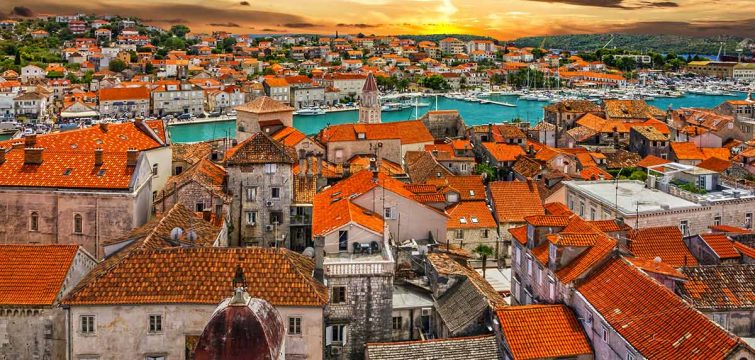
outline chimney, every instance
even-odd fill
[[[42,148],[28,147],[24,149],[24,165],[38,165],[42,163],[42,153],[44,149]]]
[[[135,149],[131,148],[127,150],[127,161],[126,165],[129,166],[135,166],[139,155],[139,151]]]
[[[0,147],[0,164],[4,163],[6,159],[6,149],[4,147]]]
[[[206,222],[211,222],[212,217],[212,213],[211,209],[208,208],[203,210],[202,215],[203,220],[208,221]]]
[[[96,148],[94,151],[94,165],[98,167],[103,165],[103,149],[101,148]]]
[[[108,123],[106,122],[101,122],[99,123],[99,127],[103,132],[107,132],[108,130]]]
[[[322,176],[322,170],[323,166],[322,159],[323,155],[320,153],[318,153],[315,155],[317,164],[316,170],[317,176],[318,178]]]
[[[37,135],[35,134],[24,135],[24,147],[29,148],[34,148],[36,145]]]
[[[492,142],[493,141],[493,137],[492,133],[493,131],[493,127],[492,123],[488,123],[488,141]]]
[[[12,144],[12,149],[20,149],[24,148],[24,143],[22,142],[16,142]]]
[[[306,152],[304,149],[300,149],[299,152],[299,177],[304,177],[306,173],[307,169],[305,168],[306,166]]]
[[[134,122],[137,127],[141,125],[143,122],[143,118],[141,117],[136,117],[134,121]]]

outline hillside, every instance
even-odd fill
[[[491,37],[480,36],[476,35],[460,34],[441,34],[419,35],[414,35],[408,34],[406,35],[395,35],[396,37],[401,38],[406,38],[411,39],[417,42],[422,41],[430,41],[437,42],[445,38],[449,37],[453,37],[465,42],[467,41],[480,39],[498,41]]]
[[[545,48],[556,48],[565,50],[592,51],[602,48],[610,40],[612,35],[614,39],[607,48],[618,48],[643,52],[652,51],[662,53],[673,52],[679,54],[699,54],[714,55],[718,53],[720,42],[724,42],[727,54],[735,54],[736,44],[744,39],[731,37],[725,38],[711,38],[671,35],[610,34],[579,34],[575,35],[565,35],[528,37],[520,38],[514,41],[515,45],[521,47],[527,46],[538,47],[545,41]]]

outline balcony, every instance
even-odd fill
[[[379,252],[370,254],[364,253],[355,254],[350,252],[326,255],[323,263],[324,273],[326,277],[350,276],[368,276],[372,275],[377,276],[392,276],[394,273],[395,263],[389,242],[389,233],[386,228],[384,239]]]

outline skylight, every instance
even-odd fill
[[[459,220],[461,224],[466,224],[467,222],[466,218],[465,217],[461,217]]]
[[[478,223],[478,218],[473,216],[472,218],[471,216],[471,219],[472,223]]]

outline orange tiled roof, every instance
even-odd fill
[[[680,269],[690,280],[681,283],[678,290],[681,297],[689,302],[698,310],[709,311],[755,310],[755,266],[751,264],[723,264],[708,266],[688,267]]]
[[[682,273],[678,270],[672,266],[656,259],[628,258],[627,260],[631,262],[632,264],[646,272],[656,273],[659,274],[669,276],[680,279],[686,279],[687,277]]]
[[[731,162],[725,159],[716,156],[712,156],[704,160],[697,165],[698,167],[717,172],[722,172],[728,169],[732,164]]]
[[[481,175],[457,175],[455,176],[446,176],[442,178],[431,178],[426,181],[427,184],[432,184],[440,187],[439,191],[445,193],[449,191],[455,191],[459,193],[461,201],[474,200],[486,200],[486,189],[484,184],[483,184]]]
[[[297,129],[290,127],[285,127],[272,135],[272,138],[286,146],[293,147],[301,141],[306,139],[306,135]]]
[[[705,157],[701,150],[694,143],[688,142],[671,142],[670,145],[671,149],[676,156],[677,159],[682,160],[703,160]]]
[[[79,247],[78,245],[8,245],[2,244],[0,248],[0,297],[0,307],[7,306],[39,306],[44,305],[49,306],[54,304],[64,285],[65,280]]]
[[[494,157],[496,161],[503,162],[510,161],[514,161],[521,155],[525,155],[524,151],[521,146],[517,145],[513,145],[501,143],[493,143],[487,142],[482,144],[488,152]]]
[[[573,215],[573,213],[565,204],[558,202],[552,202],[544,204],[544,208],[546,212],[546,214],[551,215]]]
[[[36,136],[36,142],[34,146],[56,151],[93,152],[95,148],[100,148],[107,152],[125,152],[131,148],[141,151],[149,150],[164,146],[165,141],[157,141],[166,137],[162,121],[144,122],[147,126],[141,126],[134,122],[129,122],[117,124],[109,124],[105,126],[97,126]],[[0,141],[0,147],[10,148],[15,143],[24,142],[23,139]],[[159,130],[156,134],[158,139],[151,134],[153,126]]]
[[[365,140],[399,139],[402,145],[427,142],[432,143],[434,139],[432,135],[421,121],[402,121],[396,122],[370,124],[348,124],[332,125],[323,129],[318,135],[319,140],[324,143],[343,141],[354,141],[358,140],[357,133],[365,133]]]
[[[252,100],[252,101],[236,107],[235,110],[243,112],[248,112],[258,114],[272,113],[283,112],[292,112],[295,110],[293,108],[287,105],[273,99],[267,96],[262,96]]]
[[[629,246],[629,250],[636,256],[640,258],[653,259],[660,257],[663,262],[676,267],[685,266],[693,266],[697,265],[697,260],[691,253],[682,240],[682,234],[678,227],[674,226],[665,226],[631,230],[626,236],[630,239]]]
[[[706,234],[701,234],[699,235],[709,246],[718,256],[721,259],[737,259],[741,257],[738,251],[735,249],[733,241],[728,238],[726,234],[718,233],[710,233]],[[755,293],[752,295],[755,296]]]
[[[489,183],[489,187],[497,217],[499,222],[523,222],[526,216],[535,215],[543,215],[545,212],[540,199],[538,188],[534,183],[513,181],[509,182],[503,181],[498,181]]]
[[[517,240],[520,244],[525,245],[526,245],[527,241],[527,226],[525,225],[526,226],[514,227],[510,227],[508,230],[512,237]]]
[[[100,89],[99,94],[99,100],[102,101],[135,100],[150,100],[150,94],[149,90],[145,87],[123,87],[121,88],[110,88]]]
[[[580,172],[580,176],[585,180],[612,180],[613,176],[606,171],[596,166],[587,166]]]
[[[379,185],[373,181],[373,174],[368,170],[364,170],[341,181],[317,194],[314,199],[314,208],[312,222],[312,229],[313,235],[324,235],[348,223],[353,222],[382,235],[384,222],[382,216],[362,208],[352,203],[351,199],[368,192]],[[378,181],[380,186],[401,196],[412,199],[414,194],[405,188],[403,183],[382,173],[378,173]]]
[[[225,156],[225,160],[228,165],[263,164],[270,163],[277,163],[292,164],[295,162],[290,150],[264,133],[259,132],[252,135],[252,136],[241,142],[227,152]]]
[[[462,229],[485,228],[496,228],[496,223],[485,201],[462,201],[450,207],[446,210],[449,216],[447,224],[447,229]]]
[[[93,189],[128,189],[134,172],[134,166],[127,166],[127,153],[103,153],[103,164],[95,167],[95,157],[94,152],[83,152],[42,150],[42,164],[24,164],[25,149],[19,148],[5,153],[6,161],[0,164],[0,186],[15,187],[27,187]]]
[[[564,304],[556,305],[533,305],[510,307],[504,307],[497,309],[497,314],[506,343],[514,359],[536,359],[570,357],[593,354],[590,344],[581,326],[571,309]]]
[[[718,232],[738,234],[748,234],[752,233],[752,230],[744,228],[728,225],[715,225],[713,226],[709,226],[708,228],[713,232]]]
[[[734,246],[742,255],[750,258],[755,259],[755,248],[750,247],[744,244],[739,242],[734,242]]]
[[[660,165],[665,164],[670,162],[671,161],[652,155],[648,155],[635,165],[639,167],[647,168],[651,166]]]
[[[311,259],[286,249],[269,249],[256,247],[244,248],[176,248],[160,250],[135,250],[122,257],[111,258],[100,264],[65,298],[64,303],[68,305],[125,304],[217,304],[232,292],[232,282],[237,266],[241,266],[246,276],[247,291],[251,296],[264,299],[276,306],[324,306],[328,300],[327,288],[312,278],[314,264]]]
[[[655,281],[622,258],[615,258],[606,263],[584,282],[576,288],[601,315],[610,326],[632,345],[644,358],[661,359],[724,359],[739,345],[738,338],[730,334],[693,308],[664,286]]]

